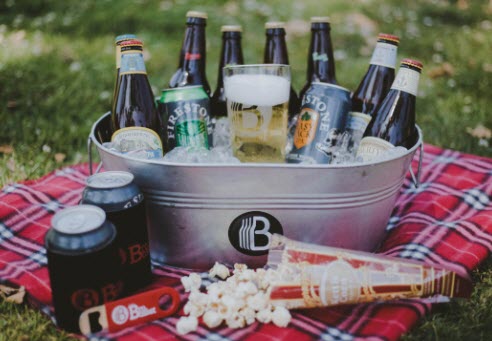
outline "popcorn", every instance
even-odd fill
[[[196,331],[198,327],[198,320],[196,317],[192,316],[187,316],[189,317],[181,317],[178,321],[176,325],[176,329],[178,334],[180,335],[184,335],[191,332]]]
[[[231,275],[229,269],[220,263],[216,262],[207,275],[211,278],[217,278],[223,279],[210,284],[205,288],[206,293],[200,292],[201,280],[200,275],[193,273],[181,279],[186,292],[190,292],[189,300],[185,305],[183,310],[190,320],[184,317],[179,320],[177,325],[178,333],[187,333],[197,329],[197,317],[203,316],[203,323],[210,328],[216,328],[224,322],[230,328],[242,328],[255,322],[268,323],[273,322],[276,326],[286,327],[292,318],[289,312],[285,307],[274,307],[270,304],[268,292],[271,283],[290,274],[282,270],[249,269],[245,264],[235,264]]]
[[[218,277],[224,280],[225,279],[230,276],[230,273],[228,268],[224,265],[217,262],[216,261],[212,269],[210,269],[209,273],[209,277],[211,278]]]
[[[291,319],[291,315],[289,311],[284,307],[280,306],[276,306],[273,312],[272,317],[272,322],[277,326],[282,327],[286,327],[289,323]]]
[[[189,292],[194,291],[199,289],[201,285],[201,279],[200,275],[195,273],[192,273],[188,276],[182,277],[181,279],[181,283],[182,283],[185,290],[185,292]]]
[[[203,315],[203,320],[206,325],[210,328],[215,328],[219,326],[223,321],[223,317],[218,313],[216,311],[210,310]]]

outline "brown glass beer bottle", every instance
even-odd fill
[[[148,80],[143,57],[143,45],[141,41],[137,40],[129,40],[121,43],[121,62],[119,82],[116,98],[113,107],[111,120],[113,132],[111,141],[119,146],[120,150],[124,153],[140,150],[145,151],[148,158],[153,158],[162,156],[162,132],[161,121],[154,104],[154,96]]]
[[[319,82],[337,84],[335,73],[335,68],[332,44],[330,33],[331,28],[328,17],[311,17],[311,38],[308,56],[307,79],[306,83],[299,93],[299,98],[301,102],[304,95],[313,82]]]
[[[264,53],[264,64],[280,64],[289,65],[286,41],[285,40],[285,24],[282,22],[268,22],[265,24],[266,32],[266,41]],[[291,84],[289,102],[289,122],[299,111],[300,104],[299,99]]]
[[[169,82],[169,87],[173,88],[198,85],[201,85],[209,96],[211,91],[206,75],[205,64],[206,66],[206,43],[205,30],[207,18],[207,14],[202,12],[190,11],[186,15],[187,19],[185,24],[187,25],[183,42],[180,54],[179,65],[177,70],[174,74]]]
[[[367,71],[356,90],[352,96],[352,108],[347,125],[347,130],[351,137],[350,148],[356,151],[364,132],[372,117],[376,112],[389,91],[395,77],[395,72],[397,53],[399,38],[393,35],[380,33]]]
[[[115,85],[113,94],[112,105],[115,103],[116,99],[116,92],[118,88],[119,76],[120,72],[121,56],[121,46],[120,48],[121,43],[125,41],[137,39],[135,35],[133,34],[123,34],[125,35],[120,35],[115,38],[116,61],[116,74]]]
[[[224,66],[231,65],[239,65],[244,64],[243,54],[241,47],[241,34],[242,30],[241,26],[231,25],[226,25],[221,27],[222,37],[222,44],[221,57],[219,65],[217,85],[212,97],[211,98],[211,114],[212,120],[222,117],[227,117],[227,111],[222,69]]]
[[[415,105],[420,75],[423,66],[421,62],[410,59],[404,59],[393,83],[390,90],[376,113],[372,118],[366,129],[358,150],[357,156],[361,156],[366,161],[370,161],[387,150],[395,146],[402,146],[406,148],[410,148],[415,144],[417,136],[415,125]]]

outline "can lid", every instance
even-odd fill
[[[378,40],[381,39],[388,40],[396,43],[399,44],[400,40],[398,36],[390,34],[383,33],[379,33],[378,36]]]
[[[221,26],[221,32],[242,32],[242,27],[239,25],[225,25]]]
[[[123,41],[120,43],[120,47],[131,46],[143,46],[143,42],[141,40],[135,39],[130,39],[132,40],[127,40]]]
[[[124,34],[122,35],[118,35],[115,39],[115,43],[116,43],[127,40],[136,39],[136,35],[134,34]]]
[[[424,69],[423,68],[423,66],[422,62],[412,59],[406,58],[401,61],[401,65],[406,65],[411,66],[420,70]]]
[[[186,17],[194,17],[199,18],[208,19],[208,17],[207,13],[198,11],[189,11],[186,13]]]
[[[266,22],[265,25],[265,29],[272,29],[281,28],[285,28],[285,23],[283,22]]]
[[[330,18],[327,16],[315,16],[310,18],[311,22],[312,23],[330,23]]]
[[[89,177],[86,182],[87,186],[93,188],[101,189],[116,188],[125,186],[129,184],[135,179],[132,173],[121,171],[107,171],[101,173],[95,174]]]
[[[52,227],[59,232],[67,234],[80,234],[92,231],[100,227],[106,221],[106,214],[101,208],[91,205],[78,205],[80,206],[69,207],[58,212],[52,218]]]

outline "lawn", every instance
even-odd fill
[[[492,85],[492,0],[418,0],[407,2],[392,0],[327,1],[319,0],[287,1],[283,0],[257,1],[137,0],[103,1],[5,0],[0,3],[0,123],[0,185],[38,177],[58,167],[87,161],[85,143],[92,123],[110,108],[114,77],[114,36],[123,33],[134,33],[144,40],[147,70],[155,95],[166,85],[176,67],[184,29],[185,13],[191,9],[208,11],[207,40],[207,77],[213,88],[216,81],[220,43],[220,25],[236,23],[243,25],[243,49],[246,63],[262,62],[264,39],[263,25],[266,21],[279,20],[287,22],[288,45],[294,88],[298,91],[304,83],[309,41],[309,17],[327,14],[331,19],[337,78],[341,85],[354,91],[365,71],[378,33],[385,32],[401,36],[398,58],[411,57],[421,60],[424,65],[417,103],[417,121],[423,130],[426,142],[450,149],[491,157],[492,99],[490,92]],[[407,336],[405,340],[438,339],[448,340],[477,339],[491,339],[492,332],[492,263],[488,262],[473,274],[476,285],[472,300],[440,306]],[[0,340],[65,339],[42,315],[24,306],[0,303]]]

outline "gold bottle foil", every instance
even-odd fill
[[[469,297],[471,293],[471,283],[469,279],[441,267],[427,265],[423,263],[386,256],[322,246],[293,241],[279,235],[274,235],[271,243],[267,266],[281,269],[282,274],[276,282],[272,284],[269,294],[272,304],[284,306],[289,309],[317,307],[390,300],[401,298],[410,298],[440,296],[449,297]]]

